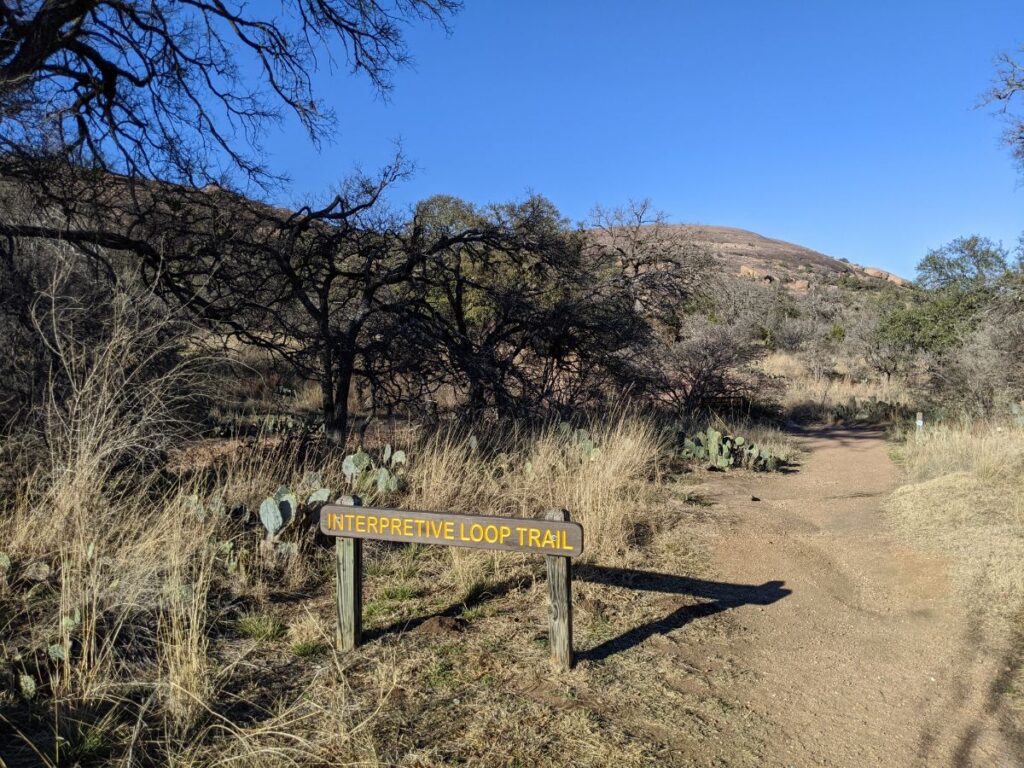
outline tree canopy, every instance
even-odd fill
[[[26,164],[54,159],[129,175],[162,179],[199,186],[239,171],[244,180],[266,183],[272,175],[261,159],[260,141],[268,125],[290,114],[299,119],[314,142],[324,139],[334,127],[336,116],[315,98],[311,76],[318,67],[345,64],[351,71],[364,74],[381,94],[389,91],[393,70],[409,61],[403,30],[409,21],[427,20],[444,25],[459,6],[458,0],[289,0],[278,5],[227,0],[174,0],[165,3],[136,0],[11,0],[0,5],[0,154],[24,174]]]
[[[942,247],[929,251],[918,265],[918,283],[928,289],[938,290],[952,288],[967,292],[989,290],[1008,273],[1007,252],[1002,246],[985,237],[973,235],[955,239]]]

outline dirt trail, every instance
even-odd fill
[[[1011,766],[1024,765],[1024,759],[998,731],[993,685],[1002,669],[997,655],[984,652],[966,607],[952,595],[943,558],[907,546],[889,527],[880,506],[898,480],[883,435],[877,431],[832,429],[806,433],[801,438],[810,454],[798,472],[789,476],[737,478],[712,487],[715,503],[733,520],[714,545],[714,567],[724,581],[753,585],[782,580],[791,594],[769,605],[741,605],[729,613],[746,630],[729,640],[728,654],[755,673],[751,682],[740,682],[733,694],[736,703],[768,725],[762,756],[766,764],[784,766]]]

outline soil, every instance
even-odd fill
[[[775,589],[775,598],[742,600],[726,614],[742,631],[724,634],[711,650],[749,673],[732,676],[726,695],[757,730],[731,754],[724,748],[717,758],[726,766],[743,762],[753,749],[760,764],[786,766],[1024,766],[1024,750],[1019,740],[1021,713],[1006,713],[1002,682],[1015,671],[993,638],[984,638],[968,607],[951,587],[944,558],[911,546],[890,528],[881,504],[899,480],[883,432],[866,429],[824,429],[803,433],[800,438],[808,453],[802,467],[788,476],[747,475],[716,479],[703,490],[715,504],[716,517],[729,521],[711,543],[713,572],[723,581],[744,589]]]

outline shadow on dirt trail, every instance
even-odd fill
[[[664,634],[680,628],[691,621],[744,605],[769,605],[791,594],[791,590],[784,587],[784,581],[769,581],[759,585],[750,585],[711,581],[668,574],[630,569],[584,565],[579,568],[573,576],[578,580],[631,589],[689,596],[711,601],[682,607],[662,618],[633,628],[593,648],[578,652],[578,658],[582,660],[601,661],[612,655],[636,646],[656,634]]]

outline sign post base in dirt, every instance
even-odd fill
[[[320,514],[320,529],[326,535],[336,537],[335,548],[337,581],[336,598],[338,615],[336,642],[339,650],[352,650],[361,644],[362,600],[362,538],[408,543],[424,543],[540,554],[546,555],[549,588],[551,660],[557,669],[568,670],[573,664],[571,585],[571,558],[583,552],[583,528],[577,523],[570,522],[566,510],[553,510],[542,520],[399,510],[362,507],[358,497],[343,497],[338,504],[322,506]]]

